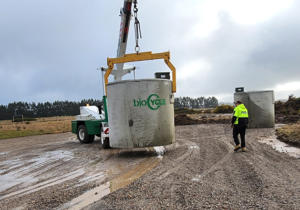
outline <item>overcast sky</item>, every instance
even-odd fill
[[[177,69],[177,91],[176,96],[215,96],[221,101],[232,102],[234,88],[242,86],[248,91],[257,90],[274,90],[276,99],[286,99],[291,93],[300,98],[300,1],[291,0],[158,0],[139,0],[139,17],[141,24],[143,38],[140,42],[141,51],[163,52],[170,51],[172,62]],[[106,58],[116,56],[118,42],[120,21],[119,12],[124,0],[103,1],[99,0],[0,0],[0,105],[15,101],[40,102],[60,100],[78,100],[90,98],[101,99],[103,94],[101,74],[96,68],[106,65]],[[153,78],[154,72],[169,70],[162,61],[153,61],[132,64],[137,66],[136,78]],[[134,52],[134,34],[131,26],[127,51],[129,53]],[[133,78],[132,74],[125,78]]]

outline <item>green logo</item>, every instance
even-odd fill
[[[148,106],[149,109],[153,110],[157,110],[161,107],[160,106],[166,105],[166,101],[165,99],[161,99],[157,94],[151,94],[148,98],[144,100],[140,99],[134,99],[133,101],[134,107],[141,107]]]

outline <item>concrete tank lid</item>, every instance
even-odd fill
[[[163,81],[172,82],[171,80],[167,79],[140,79],[136,80],[126,80],[116,81],[110,82],[107,84],[108,86],[111,85],[123,83],[134,82],[150,81]]]

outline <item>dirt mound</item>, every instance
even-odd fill
[[[175,116],[175,125],[187,125],[200,124],[200,122],[201,121],[192,119],[185,114],[182,114]]]
[[[284,126],[278,129],[276,129],[276,132],[277,138],[286,143],[296,146],[300,147],[300,123],[296,124],[293,124]]]
[[[275,121],[277,123],[289,124],[290,123],[298,123],[296,122],[300,121],[300,115],[288,115],[280,114],[276,114]]]
[[[185,114],[180,114],[175,116],[175,125],[185,125],[204,124],[229,124],[231,119],[231,115],[225,115],[203,114],[193,114],[189,115]]]
[[[175,114],[198,114],[209,113],[213,113],[215,109],[213,108],[194,108],[196,109],[190,108],[175,108]]]
[[[288,100],[289,101],[284,102],[280,101],[275,102],[275,109],[276,123],[295,123],[300,120],[300,98],[295,98],[297,97],[290,96]]]

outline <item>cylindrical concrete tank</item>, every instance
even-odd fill
[[[240,101],[245,105],[248,110],[249,114],[249,123],[248,127],[251,128],[270,128],[274,127],[275,121],[274,95],[274,91],[254,91],[250,92],[236,92],[234,95],[234,101]]]
[[[174,97],[172,91],[172,83],[170,80],[162,79],[144,79],[142,80],[126,80],[109,83],[107,87],[108,118],[110,130],[110,146],[117,148],[128,148],[143,147],[158,146],[172,144],[175,140],[174,109]]]

